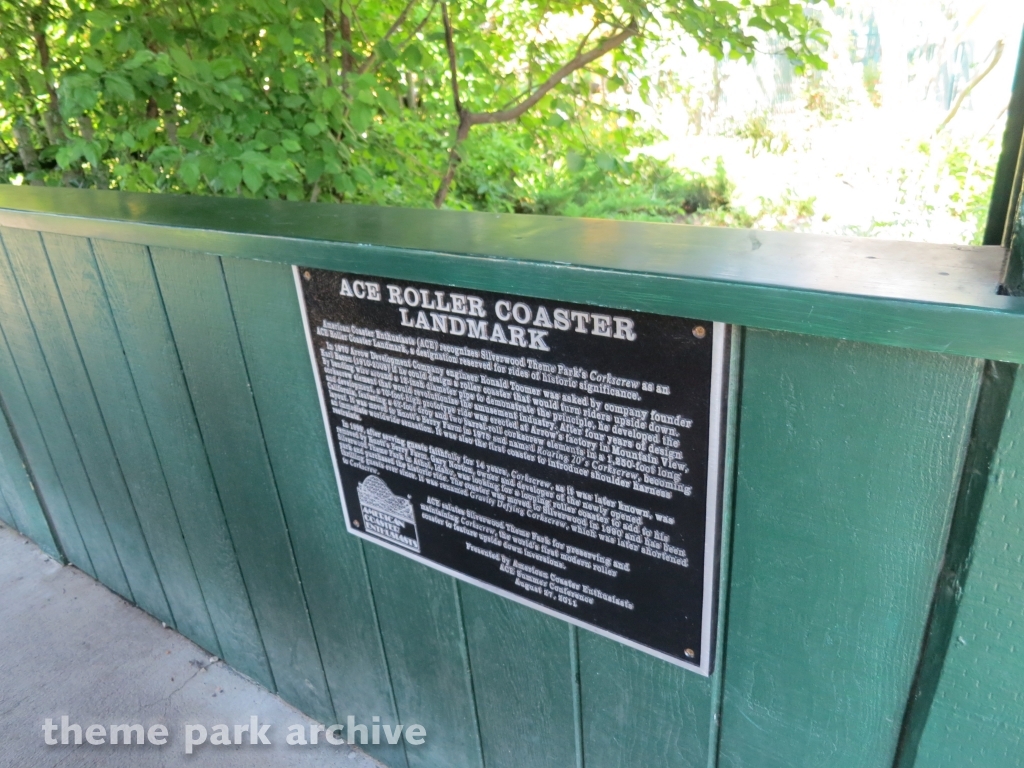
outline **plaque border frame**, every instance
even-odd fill
[[[709,678],[714,670],[716,659],[720,594],[719,578],[722,556],[720,544],[723,515],[725,448],[727,441],[728,392],[731,340],[735,329],[730,324],[712,321],[712,348],[704,554],[704,587],[701,622],[701,647],[704,652],[700,664],[689,662],[551,608],[443,565],[351,526],[338,460],[307,311],[300,266],[291,264],[310,359],[345,525],[348,533],[460,580],[647,654]],[[314,269],[342,274],[355,274],[344,270],[308,267]]]

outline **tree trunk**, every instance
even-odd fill
[[[326,85],[331,88],[334,68],[334,57],[333,44],[335,31],[334,24],[334,13],[329,9],[325,9],[323,18],[325,47],[324,54],[326,69]]]
[[[435,208],[441,208],[444,204],[449,193],[458,167],[462,159],[458,150],[467,137],[471,126],[469,119],[469,113],[463,112],[457,132],[455,141],[449,151],[449,160],[446,172],[435,194],[433,202]]]
[[[39,171],[38,155],[32,143],[31,132],[23,119],[19,118],[15,121],[12,132],[17,146],[18,153],[25,171],[26,175]],[[42,186],[43,182],[38,179],[32,179],[29,183],[34,186]]]
[[[349,75],[354,69],[354,59],[352,45],[352,36],[351,21],[348,15],[341,9],[339,19],[340,34],[342,42],[342,88],[347,92]]]
[[[52,81],[50,55],[46,33],[46,25],[49,7],[48,0],[44,1],[30,16],[34,40],[39,58],[49,99],[49,104],[44,117],[44,124],[47,136],[51,144],[56,144],[65,138],[57,91]]]

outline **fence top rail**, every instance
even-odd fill
[[[780,330],[1024,363],[1024,299],[997,294],[1006,250],[995,246],[972,247],[635,222],[146,194],[0,185],[0,225],[356,272],[691,317]]]

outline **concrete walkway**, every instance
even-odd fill
[[[48,768],[54,766],[89,766],[147,768],[154,766],[191,766],[293,768],[377,768],[381,765],[353,747],[328,745],[289,746],[284,743],[290,724],[312,725],[314,721],[208,654],[73,567],[61,567],[25,538],[0,525],[0,768]],[[120,724],[166,725],[168,733],[166,745],[105,745],[74,744],[46,746],[43,725],[48,717],[59,726],[65,714],[85,732],[88,726]],[[265,734],[271,743],[243,746],[196,746],[192,755],[185,755],[186,724],[248,724],[252,715],[271,726]]]

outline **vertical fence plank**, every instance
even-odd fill
[[[219,259],[214,257],[154,247],[151,251],[157,278],[220,496],[279,694],[305,712],[323,720],[330,720],[334,713],[294,558],[247,373]]]
[[[585,630],[579,630],[581,684],[585,765],[589,768],[707,768],[711,691],[708,679]]]
[[[24,456],[38,485],[35,489],[42,504],[46,505],[61,552],[71,562],[95,578],[96,574],[76,521],[72,513],[41,431],[19,375],[2,329],[6,317],[9,321],[11,305],[4,306],[6,293],[0,299],[0,408],[13,429],[17,428]],[[3,278],[5,261],[0,251],[0,282]]]
[[[367,561],[399,714],[404,724],[419,723],[426,728],[428,736],[425,744],[407,748],[409,768],[482,768],[478,729],[455,580],[432,569],[372,544],[363,544]]]
[[[0,408],[0,491],[3,495],[9,510],[11,524],[23,534],[32,540],[51,556],[59,560],[63,559],[27,471],[21,452],[2,410]]]
[[[750,329],[746,335],[739,445],[720,766],[767,768],[874,768],[892,763],[906,701],[918,659],[957,489],[982,368],[976,360]]]
[[[1024,698],[1019,690],[1024,668],[1024,543],[1024,377],[1019,369],[991,470],[975,536],[970,565],[935,697],[918,748],[916,765],[925,768],[1014,768],[1021,764],[1022,734],[1024,727]]]
[[[359,722],[369,723],[372,715],[380,715],[383,721],[398,722],[369,586],[358,540],[347,533],[324,429],[291,268],[285,265],[225,258],[222,262],[252,388],[320,650],[336,713],[343,722],[350,713]],[[364,748],[392,768],[405,765],[405,749],[400,745],[370,745]]]
[[[173,625],[173,617],[170,611],[146,541],[142,531],[95,399],[93,391],[62,304],[38,233],[11,229],[2,232],[8,254],[65,415],[72,432],[94,493],[101,509],[135,600],[140,607],[163,621]]]
[[[576,717],[573,704],[573,689],[576,685],[574,664],[570,651],[570,629],[567,623],[470,585],[459,584],[484,758],[486,768],[545,768],[550,765],[571,768],[576,764]]]
[[[4,386],[4,394],[15,420],[15,428],[31,448],[29,458],[38,477],[44,477],[52,465],[57,482],[49,477],[44,494],[55,519],[63,521],[60,530],[65,550],[75,563],[126,599],[134,599],[105,519],[97,502],[79,452],[6,255],[6,247],[0,257],[0,309],[7,346],[15,367],[0,366],[6,378],[16,368],[32,414],[16,402],[21,387],[9,379]],[[32,421],[37,423],[46,446],[38,444],[32,435]],[[79,551],[75,532],[79,533],[84,546]],[[0,236],[6,239],[12,230],[0,229]]]
[[[189,555],[134,383],[124,355],[88,240],[59,234],[43,234],[43,241],[62,301],[141,527],[147,541],[178,631],[213,653],[221,653]]]
[[[584,630],[578,630],[584,759],[587,768],[630,768],[636,764],[654,768],[706,768],[716,762],[717,734],[716,722],[718,699],[714,686],[720,685],[723,661],[720,655],[715,662],[714,678],[704,678]],[[736,408],[740,357],[738,339],[734,337],[730,357],[729,408]],[[733,466],[735,414],[728,415],[729,432],[726,436],[726,469]],[[731,503],[732,480],[726,477],[723,504]],[[731,520],[730,509],[722,509],[723,526]],[[725,590],[725,572],[717,586]],[[723,532],[723,547],[729,539],[728,532]],[[719,637],[715,647],[721,649],[722,643]]]
[[[2,458],[0,458],[0,521],[15,530],[19,530],[14,520],[13,512],[6,502],[6,498],[4,494],[5,482],[5,475],[6,473]]]
[[[121,343],[151,431],[168,486],[225,661],[272,689],[273,680],[217,492],[147,250],[141,246],[96,240],[92,245]]]

